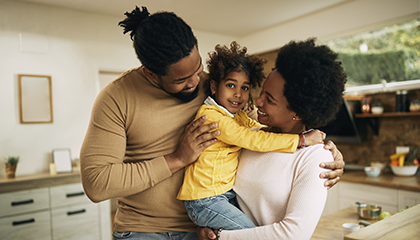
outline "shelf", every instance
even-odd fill
[[[420,116],[420,112],[386,112],[382,114],[363,113],[356,113],[355,116],[357,118],[368,118],[385,117],[394,117],[411,116]]]
[[[420,112],[386,112],[382,114],[362,113],[357,113],[353,116],[356,118],[363,118],[372,129],[375,135],[379,135],[379,118],[386,117],[399,117],[420,116]]]

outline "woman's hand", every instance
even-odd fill
[[[324,179],[328,179],[329,180],[325,181],[324,186],[325,186],[329,189],[339,182],[341,177],[343,174],[344,167],[345,163],[343,159],[343,156],[336,146],[332,141],[328,141],[324,146],[325,150],[330,150],[334,158],[334,162],[325,162],[320,164],[320,168],[332,169],[332,171],[325,172],[320,174],[320,178]]]
[[[314,130],[304,134],[304,144],[305,146],[309,146],[321,143],[325,140],[326,134],[323,132],[319,130]],[[299,142],[301,142],[301,135],[299,135]]]
[[[216,232],[209,228],[205,228],[197,226],[197,233],[199,240],[213,240],[217,238],[217,232]]]

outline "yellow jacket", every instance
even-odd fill
[[[217,122],[218,128],[221,132],[217,142],[204,150],[197,161],[192,164],[185,167],[185,174],[183,184],[178,194],[177,198],[181,200],[194,200],[219,195],[229,191],[233,187],[238,161],[239,152],[241,148],[245,148],[255,151],[266,152],[270,151],[281,152],[295,152],[298,146],[299,136],[296,134],[278,134],[261,131],[251,131],[250,128],[262,126],[258,122],[249,118],[244,111],[239,111],[233,118],[224,110],[217,106],[202,105],[196,115],[196,119],[204,115],[208,116],[206,123]]]

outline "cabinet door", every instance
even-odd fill
[[[81,183],[77,183],[73,184],[68,184],[51,187],[50,188],[51,207],[53,208],[62,206],[66,206],[72,204],[84,203],[91,202],[86,196],[82,187]]]
[[[398,209],[404,209],[408,206],[411,207],[415,205],[420,204],[420,192],[416,192],[403,190],[398,190]]]
[[[100,224],[99,219],[98,206],[94,204],[90,203],[85,203],[83,204],[77,204],[66,207],[61,207],[52,209],[52,231],[54,240],[84,240],[101,239],[100,234]]]
[[[356,183],[341,182],[339,186],[339,205],[340,209],[352,206],[357,202],[372,204],[376,204],[381,206],[383,211],[396,212],[398,203],[397,193],[397,189],[388,188]]]
[[[49,208],[49,197],[48,188],[38,188],[38,189],[18,191],[14,192],[4,193],[0,194],[0,216],[8,216],[40,210],[44,210]]]
[[[15,216],[7,217],[0,218],[0,238],[6,240],[10,239],[29,240],[51,240],[50,214],[48,210],[29,214],[24,214]]]

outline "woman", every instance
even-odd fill
[[[219,231],[219,239],[310,239],[322,213],[327,195],[327,190],[323,185],[323,180],[318,177],[324,171],[319,166],[321,162],[333,161],[331,154],[321,144],[299,149],[294,153],[262,153],[243,149],[240,158],[234,189],[237,194],[240,207],[258,227],[249,229],[229,231],[225,230]],[[260,95],[255,101],[258,108],[258,118],[259,122],[270,127],[260,130],[272,132],[299,134],[311,128],[325,125],[334,118],[342,102],[342,98],[346,77],[340,62],[336,62],[338,55],[326,46],[315,46],[315,38],[300,42],[292,41],[281,48],[276,59],[275,70],[268,76]]]

